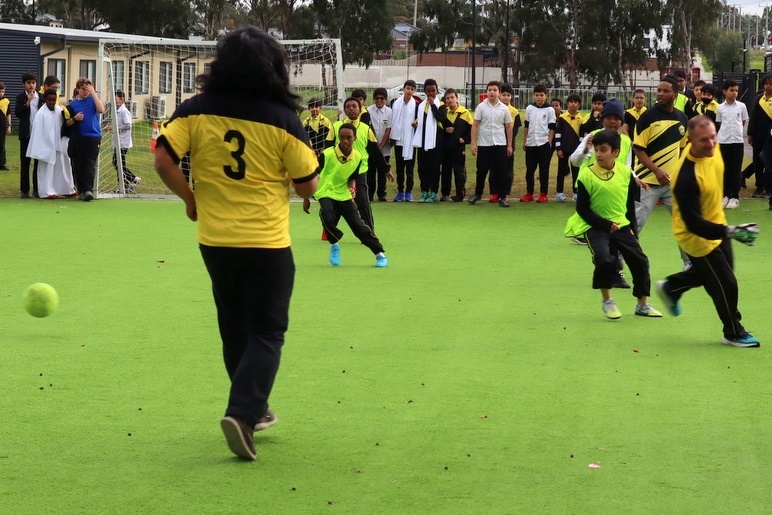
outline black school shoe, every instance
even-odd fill
[[[221,419],[221,427],[226,439],[229,449],[237,456],[242,459],[250,461],[254,461],[257,457],[253,439],[253,428],[248,427],[243,421],[235,417],[227,416]]]

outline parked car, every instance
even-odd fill
[[[402,90],[403,84],[398,85],[387,89],[389,101],[402,96]],[[414,95],[422,100],[426,98],[424,90],[424,82],[417,82],[417,86]],[[473,106],[467,106],[467,96],[458,92],[459,104],[466,107],[475,107]],[[440,99],[444,96],[445,89],[439,86],[438,90]]]

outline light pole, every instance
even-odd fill
[[[476,103],[476,92],[475,88],[476,84],[476,0],[472,0],[472,34],[471,63],[472,68],[471,71],[471,93],[473,105]]]

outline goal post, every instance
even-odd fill
[[[190,41],[157,42],[139,38],[122,40],[100,40],[96,84],[105,108],[102,118],[103,135],[97,165],[95,191],[100,198],[167,198],[173,196],[156,174],[153,167],[154,137],[161,129],[162,122],[168,119],[182,102],[196,94],[196,76],[206,72],[215,55],[216,42]],[[337,111],[342,108],[345,97],[340,39],[310,39],[306,40],[279,40],[288,53],[290,64],[290,81],[293,91],[301,96],[301,103],[304,107],[311,98],[321,98],[325,109]],[[118,150],[114,160],[114,149],[120,149],[117,119],[116,91],[124,91],[125,105],[132,117],[132,147],[126,154],[125,169]],[[189,172],[189,165],[183,160],[182,167],[184,172]]]

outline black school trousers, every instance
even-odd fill
[[[294,283],[295,266],[290,248],[276,249],[219,247],[200,245],[200,250],[211,280],[222,344],[225,367],[231,381],[230,393],[225,415],[239,418],[251,427],[267,413],[268,401],[279,366],[285,333],[288,327],[288,311]]]
[[[495,194],[503,197],[507,197],[507,158],[505,145],[494,145],[492,146],[478,146],[476,163],[477,165],[475,195],[481,196],[484,188],[486,175],[490,172],[489,183],[489,190],[491,195]]]
[[[589,229],[586,234],[589,249],[595,266],[592,284],[593,289],[611,289],[614,279],[618,276],[617,252],[622,255],[630,270],[633,280],[632,295],[637,298],[650,295],[650,283],[649,262],[629,224],[612,233],[593,228]]]
[[[327,198],[319,198],[320,209],[319,214],[322,224],[327,233],[329,243],[334,244],[341,240],[344,234],[338,227],[338,223],[341,217],[345,220],[357,238],[375,254],[384,251],[383,247],[371,228],[362,219],[353,200],[340,201]]]
[[[535,172],[538,166],[539,171],[540,189],[540,193],[546,195],[548,191],[550,162],[552,155],[552,147],[548,142],[540,146],[530,146],[525,148],[526,176],[526,183],[527,193],[533,194],[535,185]]]

